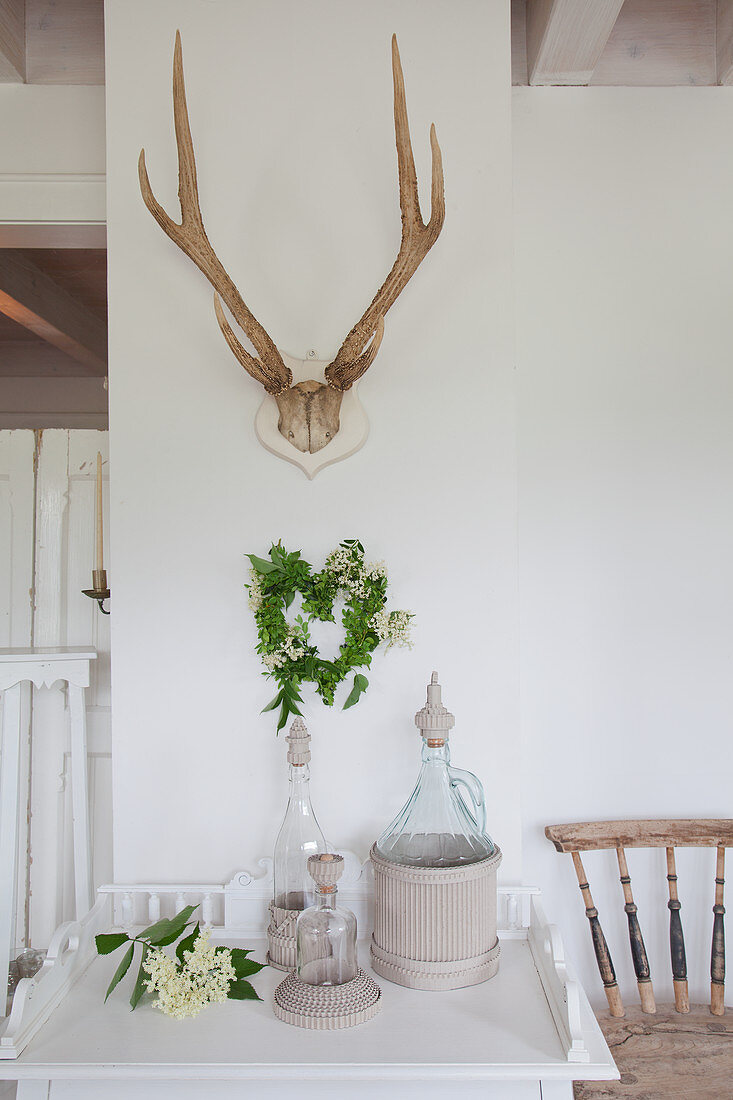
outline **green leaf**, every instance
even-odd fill
[[[245,556],[249,558],[257,572],[264,574],[268,574],[278,570],[278,566],[255,555],[249,554]]]
[[[248,981],[241,980],[231,982],[228,993],[228,997],[232,999],[238,999],[243,1000],[250,999],[259,1001],[263,998],[259,997],[254,988]]]
[[[175,950],[176,957],[181,964],[184,964],[184,952],[193,950],[195,942],[199,935],[200,929],[198,921],[190,935],[180,941]]]
[[[353,687],[342,709],[347,709],[356,704],[368,685],[368,681],[366,677],[357,673],[354,678],[354,682]]]
[[[263,969],[266,964],[262,964],[242,956],[239,949],[232,949],[232,962],[237,978],[240,979],[254,975]]]
[[[152,946],[165,946],[175,941],[182,933],[191,915],[198,906],[187,906],[171,919],[163,919],[150,926],[139,934],[139,938],[146,939]]]
[[[231,948],[231,949],[224,947],[217,947],[215,952],[224,951],[230,952],[232,964],[236,970],[238,961],[244,961],[253,949]]]
[[[143,964],[149,949],[147,944],[143,944],[140,961],[140,964],[136,981],[130,1000],[131,1009],[134,1010],[137,1006],[144,993],[147,991],[146,984],[148,977],[147,973],[143,970]]]
[[[112,934],[101,934],[96,936],[95,939],[98,954],[103,955],[109,954],[118,948],[124,943],[129,941],[130,937],[124,933],[116,933]]]
[[[105,997],[105,1003],[112,992],[126,974],[132,961],[134,950],[134,943],[130,943],[129,949],[125,953],[119,965],[107,990]]]
[[[279,706],[282,701],[283,695],[281,690],[268,705],[264,707],[260,713],[265,713],[271,711],[275,709]]]

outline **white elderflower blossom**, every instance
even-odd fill
[[[386,641],[388,650],[394,645],[409,649],[413,648],[413,642],[411,636],[411,622],[413,614],[405,610],[397,610],[389,613],[382,609],[374,615],[371,624],[381,641]]]
[[[208,1003],[220,1003],[226,1000],[231,982],[236,979],[230,951],[218,949],[209,943],[210,933],[205,929],[196,940],[192,951],[184,951],[184,965],[180,968],[162,949],[154,948],[148,952],[143,965],[150,977],[146,984],[148,991],[157,993],[156,1007],[166,1014],[178,1019],[197,1015]]]
[[[347,599],[355,597],[363,599],[367,596],[367,583],[369,576],[363,560],[363,556],[357,548],[347,548],[339,547],[327,556],[325,569],[334,576],[339,586],[340,594]]]
[[[370,563],[365,568],[365,574],[368,579],[377,580],[387,576],[387,570],[386,563],[382,560]]]
[[[268,653],[262,654],[262,661],[270,672],[285,665],[289,661],[296,661],[303,657],[306,651],[303,642],[303,635],[288,623],[287,629],[288,633],[285,641]]]
[[[260,583],[260,576],[254,568],[250,568],[250,580],[248,600],[249,608],[254,612],[258,611],[261,607],[263,602],[263,594]]]

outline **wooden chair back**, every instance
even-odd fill
[[[559,852],[571,853],[589,923],[594,950],[612,1017],[624,1017],[624,1010],[611,957],[593,900],[580,853],[615,848],[624,898],[624,909],[627,915],[631,954],[643,1012],[655,1013],[656,1007],[648,960],[635,905],[625,852],[625,848],[666,848],[666,856],[670,919],[670,950],[676,1012],[690,1012],[685,948],[677,886],[675,847],[715,847],[717,851],[713,914],[710,1011],[716,1015],[724,1015],[725,950],[724,929],[724,883],[725,849],[733,846],[733,819],[657,819],[648,820],[603,821],[547,826],[545,834]]]

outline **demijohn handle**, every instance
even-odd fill
[[[456,793],[470,817],[474,820],[480,832],[485,834],[486,826],[486,810],[483,787],[477,777],[471,772],[452,767],[448,768],[451,781],[451,786]],[[472,812],[458,787],[462,786],[467,789],[474,808]]]

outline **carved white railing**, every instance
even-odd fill
[[[532,898],[531,903],[531,916],[528,934],[528,940],[568,1062],[587,1063],[590,1059],[583,1032],[581,1017],[581,986],[573,974],[569,973],[563,940],[556,925],[548,923],[538,898]]]
[[[21,979],[15,990],[10,1015],[0,1029],[0,1059],[16,1059],[96,956],[94,936],[109,929],[111,918],[110,899],[102,895],[83,920],[62,923],[53,935],[43,966],[34,977]]]
[[[157,921],[162,916],[170,916],[190,903],[201,906],[198,915],[203,925],[239,934],[262,936],[268,920],[267,907],[273,896],[273,859],[264,857],[258,863],[260,874],[239,870],[227,884],[154,883],[110,884],[100,887],[98,893],[113,896],[115,923],[123,927]],[[368,935],[373,923],[373,879],[370,860],[362,862],[354,852],[343,851],[345,863],[344,873],[339,885],[339,898],[355,912],[360,933]],[[502,938],[526,939],[531,917],[531,899],[540,892],[537,888],[520,886],[499,886],[498,891],[498,930]]]
[[[221,936],[263,938],[268,918],[267,908],[273,893],[273,860],[268,858],[259,861],[259,874],[239,870],[227,884],[155,883],[113,884],[100,887],[98,902],[83,921],[63,925],[56,932],[44,966],[34,979],[23,979],[17,987],[12,1011],[0,1040],[0,1058],[15,1058],[95,956],[94,935],[114,925],[127,927],[155,922],[163,916],[170,916],[188,904],[200,905],[200,920]],[[538,901],[538,888],[519,886],[500,886],[498,890],[498,927],[500,939],[516,939],[528,941],[568,1062],[590,1061],[581,1026],[581,989],[566,963],[563,946],[557,929],[547,923]],[[355,912],[360,930],[368,936],[373,924],[373,885],[370,861],[362,862],[354,853],[344,852],[345,868],[338,892],[344,903]]]

